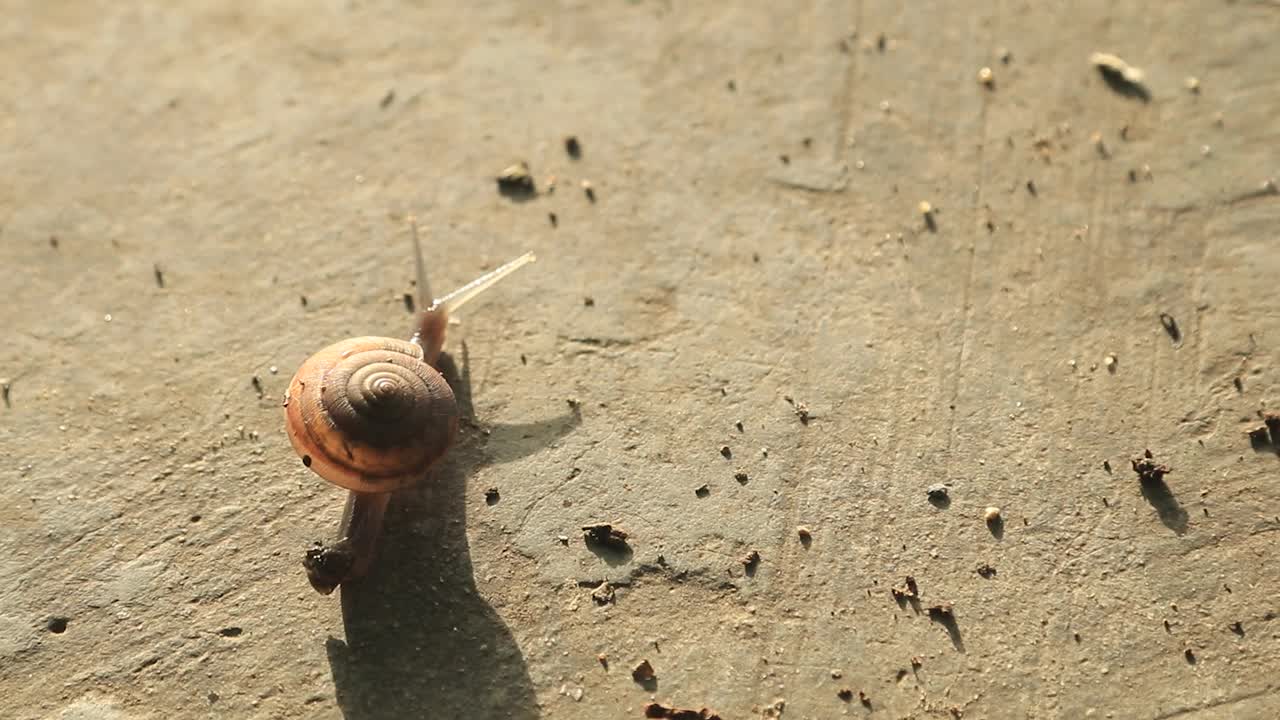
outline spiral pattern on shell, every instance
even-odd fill
[[[389,492],[423,480],[429,467],[444,456],[456,436],[458,416],[454,395],[442,375],[424,361],[422,348],[414,343],[379,337],[357,337],[336,343],[312,355],[296,372],[285,398],[286,427],[291,442],[306,466],[328,481],[357,492]]]

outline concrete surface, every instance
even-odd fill
[[[1280,172],[1280,6],[1264,1],[1160,3],[610,2],[232,2],[131,3],[9,1],[0,18],[0,257],[5,295],[0,371],[10,386],[0,417],[0,695],[8,718],[641,718],[649,700],[741,718],[1272,718],[1280,714],[1277,456],[1252,450],[1245,434],[1278,401],[1280,196],[1259,188]],[[530,248],[541,258],[465,314],[449,343],[470,425],[433,486],[396,498],[375,573],[341,599],[314,594],[299,567],[303,548],[334,531],[343,496],[301,467],[283,433],[279,400],[293,370],[314,350],[353,334],[408,335],[411,265],[403,220],[423,219],[433,280],[443,289]],[[1087,62],[1092,51],[1112,52],[1145,69],[1150,102],[1116,93]],[[499,196],[492,177],[518,159],[557,190],[523,203]],[[602,520],[629,532],[629,552],[594,554],[579,527]],[[1143,487],[1128,464],[1146,449],[1173,469],[1164,487]],[[931,620],[927,607],[952,603],[952,628]],[[630,670],[647,658],[657,679],[642,688]],[[933,483],[950,483],[945,510],[925,497]],[[982,521],[986,506],[1002,508],[1000,539]],[[890,593],[913,576],[920,606]],[[583,158],[567,158],[564,136],[580,138]],[[932,204],[936,233],[926,229],[919,202]],[[1180,342],[1161,327],[1161,312],[1177,321]]]

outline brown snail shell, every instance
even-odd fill
[[[304,362],[292,379],[285,400],[286,427],[290,441],[305,465],[327,481],[356,492],[377,493],[393,491],[421,481],[430,466],[443,457],[457,436],[458,412],[454,394],[441,374],[423,360],[423,349],[415,343],[385,337],[358,337],[341,341],[321,350]]]

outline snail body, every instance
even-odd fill
[[[305,465],[322,477],[347,490],[370,493],[395,491],[418,482],[432,465],[445,455],[457,435],[458,411],[453,392],[441,374],[423,360],[423,348],[411,342],[384,337],[356,337],[327,346],[304,362],[292,379],[285,402],[286,427],[290,441]]]
[[[418,313],[416,331],[410,340],[368,336],[350,338],[325,347],[306,360],[295,373],[284,398],[285,430],[303,464],[322,478],[349,491],[336,542],[319,544],[307,551],[302,563],[315,590],[327,594],[340,585],[363,576],[370,566],[390,494],[425,480],[431,467],[444,457],[457,436],[459,415],[454,393],[435,365],[443,347],[449,314],[534,258],[529,252],[437,300],[430,298],[416,224],[411,224],[418,288],[425,309]]]

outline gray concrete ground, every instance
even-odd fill
[[[1280,174],[1280,7],[1274,2],[1103,3],[779,2],[402,2],[10,2],[0,14],[0,224],[6,399],[0,417],[0,716],[15,718],[639,718],[650,701],[737,718],[1275,718],[1280,712],[1277,540],[1280,459],[1245,436],[1280,399],[1279,196],[1262,184]],[[373,575],[338,598],[315,595],[300,570],[301,550],[335,530],[343,496],[301,466],[284,435],[279,401],[294,369],[316,349],[354,334],[408,335],[412,320],[401,299],[413,277],[404,217],[422,218],[433,282],[449,287],[529,248],[541,259],[464,314],[449,343],[467,422],[459,445],[428,487],[396,497]],[[1111,89],[1088,61],[1093,51],[1111,52],[1146,70],[1147,101]],[[515,160],[528,160],[543,193],[523,203],[498,195],[493,176]],[[592,552],[579,528],[604,520],[630,534],[626,553]],[[1146,449],[1173,469],[1164,484],[1139,482],[1129,463]],[[631,673],[645,659],[657,677],[645,687]],[[926,498],[935,483],[949,483],[949,504]],[[987,506],[1001,508],[1002,529],[983,523]],[[565,155],[564,136],[580,138],[582,158]],[[892,596],[913,577],[918,597]]]

